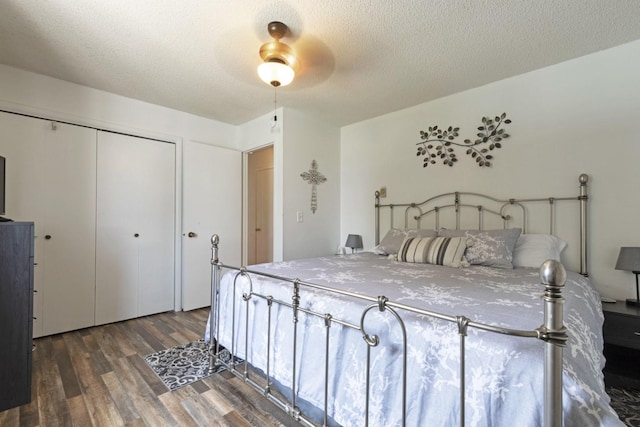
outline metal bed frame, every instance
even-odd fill
[[[325,357],[324,388],[323,426],[329,425],[329,419],[327,415],[329,362],[329,331],[332,325],[336,324],[359,331],[367,345],[366,378],[365,425],[369,425],[370,378],[371,374],[370,357],[371,349],[381,344],[378,336],[368,334],[365,328],[365,319],[368,313],[376,309],[389,312],[399,324],[403,333],[402,398],[403,427],[405,425],[407,401],[406,379],[407,375],[407,336],[402,314],[410,312],[433,317],[456,324],[460,342],[460,426],[465,425],[465,341],[469,327],[489,332],[523,338],[535,338],[544,342],[544,426],[562,426],[562,350],[568,338],[563,322],[563,300],[562,291],[566,277],[565,269],[559,261],[546,260],[540,268],[540,279],[545,288],[543,294],[544,316],[542,325],[534,330],[515,330],[476,322],[462,315],[452,316],[425,310],[392,301],[384,296],[370,296],[346,291],[291,278],[223,264],[218,258],[219,236],[214,234],[211,239],[212,244],[211,273],[212,285],[211,315],[209,320],[210,342],[210,370],[222,364],[232,373],[251,385],[302,425],[317,426],[309,416],[301,412],[296,401],[296,387],[297,341],[299,333],[298,322],[300,313],[324,319],[326,340],[324,346]],[[271,312],[274,304],[290,308],[293,325],[293,363],[289,397],[286,397],[272,388],[273,380],[268,356],[264,376],[253,371],[247,361],[242,361],[232,356],[230,362],[217,357],[221,347],[215,338],[219,336],[220,305],[218,297],[223,268],[237,272],[233,284],[234,306],[238,277],[248,277],[250,289],[243,291],[246,321],[249,317],[249,301],[255,298],[268,305],[267,326],[271,328]],[[507,226],[512,217],[504,212],[508,206],[514,206],[522,209],[523,229],[526,225],[526,203],[546,201],[550,206],[550,230],[553,235],[554,228],[555,202],[560,201],[578,201],[580,205],[580,273],[587,276],[587,190],[588,176],[583,174],[579,176],[580,192],[577,197],[548,198],[544,199],[498,199],[476,193],[448,193],[436,196],[419,203],[381,205],[376,191],[376,244],[379,240],[380,208],[390,208],[392,227],[394,208],[405,207],[405,225],[411,211],[418,211],[412,218],[419,223],[425,217],[433,214],[437,228],[441,211],[452,208],[456,216],[456,229],[460,224],[460,212],[464,207],[478,210],[478,230],[483,228],[483,214],[487,212],[499,216]],[[308,288],[359,299],[368,304],[361,314],[359,325],[333,317],[330,313],[319,313],[300,306],[300,300]],[[291,286],[293,293],[291,301],[284,301],[254,292],[251,275],[267,277],[281,281],[284,286]],[[465,196],[479,197],[500,204],[500,208],[495,210],[478,205],[465,204],[460,201]],[[452,196],[454,203],[425,208],[429,203]],[[233,334],[230,351],[233,356],[240,347]],[[248,354],[249,344],[247,331],[245,331],[244,354]],[[271,349],[270,332],[265,352],[269,356]],[[235,331],[236,311],[234,307],[232,324]]]
[[[517,225],[522,228],[522,234],[527,233],[528,221],[527,206],[541,203],[548,203],[549,212],[548,233],[552,235],[556,235],[556,210],[557,202],[578,201],[580,206],[579,222],[580,226],[579,235],[580,256],[579,273],[586,277],[588,276],[588,252],[587,203],[589,198],[587,188],[589,178],[587,174],[581,174],[578,179],[580,187],[578,196],[570,197],[557,197],[514,199],[500,199],[478,193],[468,192],[454,192],[439,194],[419,203],[389,204],[380,204],[380,192],[375,191],[375,245],[380,244],[381,218],[381,210],[385,208],[389,210],[389,228],[395,227],[394,214],[397,208],[404,208],[404,223],[400,226],[407,228],[412,218],[415,222],[416,228],[422,228],[422,222],[430,217],[433,221],[433,230],[440,230],[440,215],[454,210],[455,228],[460,230],[462,214],[465,209],[477,212],[476,229],[482,230],[485,223],[485,214],[489,214],[499,218],[502,222],[504,228],[508,228],[518,215],[510,214],[514,210],[519,211],[520,220]],[[463,203],[465,198],[472,199],[477,204]]]

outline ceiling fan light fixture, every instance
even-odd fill
[[[295,76],[295,72],[291,67],[281,62],[275,61],[263,62],[258,67],[258,75],[264,82],[275,87],[285,86],[291,83]]]
[[[258,68],[258,73],[261,79],[266,83],[275,87],[288,85],[293,81],[296,72],[299,66],[299,63],[292,50],[287,44],[280,42],[280,38],[284,37],[288,32],[288,27],[284,24],[278,21],[274,21],[269,23],[267,28],[269,33],[275,40],[264,43],[261,47],[259,53],[264,63],[260,64]]]

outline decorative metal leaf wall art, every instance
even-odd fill
[[[421,141],[417,143],[417,156],[423,156],[423,168],[436,163],[438,159],[442,160],[442,164],[452,167],[458,160],[454,150],[455,146],[467,148],[466,154],[474,158],[479,167],[490,167],[493,159],[491,152],[502,147],[502,142],[509,137],[504,128],[506,124],[510,124],[511,120],[506,118],[506,113],[491,119],[487,117],[482,117],[482,126],[478,127],[477,140],[465,139],[463,144],[454,140],[459,136],[460,128],[450,126],[446,129],[441,129],[437,126],[428,127],[428,131],[420,131]]]

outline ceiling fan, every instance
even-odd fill
[[[300,63],[293,50],[290,46],[280,41],[289,32],[289,28],[283,23],[278,21],[273,21],[268,24],[267,28],[269,35],[274,39],[263,44],[260,48],[259,52],[260,56],[264,62],[258,66],[258,74],[264,82],[275,87],[285,86],[291,83],[300,67]]]
[[[295,77],[296,83],[296,89],[300,89],[312,87],[328,79],[333,73],[335,66],[335,59],[332,51],[322,40],[309,33],[303,33],[299,27],[294,25],[290,27],[280,21],[270,21],[267,26],[267,31],[273,39],[262,44],[259,50],[260,57],[263,62],[258,67],[258,73],[262,81],[275,87],[284,86],[291,83]],[[290,40],[290,44],[282,42],[282,38]]]

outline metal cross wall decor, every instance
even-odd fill
[[[311,164],[311,168],[309,171],[301,173],[301,177],[310,184],[312,185],[311,206],[311,210],[313,214],[317,209],[317,190],[316,186],[327,181],[326,177],[319,172],[317,163],[314,159]]]

